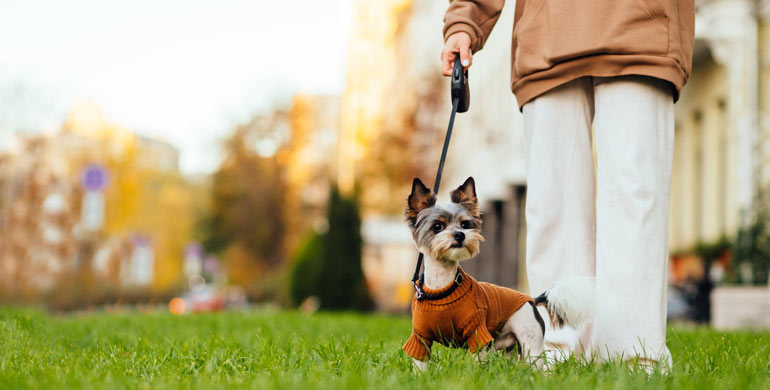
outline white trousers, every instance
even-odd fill
[[[596,276],[597,306],[594,322],[579,330],[567,328],[560,330],[546,329],[546,348],[590,354],[606,359],[648,359],[670,365],[670,355],[666,345],[666,306],[668,259],[668,222],[670,183],[673,156],[674,120],[672,91],[666,82],[642,76],[608,78],[583,77],[554,89],[529,102],[523,107],[528,174],[526,259],[530,290],[538,295],[558,280],[577,275]],[[592,123],[595,131],[596,175],[592,150]]]

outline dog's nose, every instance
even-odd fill
[[[459,231],[455,231],[453,234],[454,239],[459,243],[462,243],[465,237],[465,235],[463,232]]]

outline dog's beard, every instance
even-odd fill
[[[466,260],[478,254],[480,247],[480,243],[484,241],[483,235],[475,231],[468,231],[462,245],[458,247],[455,239],[448,232],[444,232],[434,237],[430,244],[428,253],[435,259],[440,260],[444,260],[454,262]]]

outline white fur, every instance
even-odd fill
[[[413,359],[415,369],[416,373],[421,373],[426,371],[428,367],[428,361],[416,360],[418,359]]]
[[[547,309],[552,318],[555,316],[563,319],[565,324],[573,327],[577,327],[587,322],[591,321],[594,315],[595,303],[595,283],[594,278],[586,277],[572,277],[558,282],[549,290],[545,293],[548,299]]]
[[[509,318],[502,332],[509,331],[518,341],[521,355],[526,362],[530,364],[534,364],[536,368],[543,368],[543,359],[540,358],[544,350],[544,336],[540,324],[535,315],[535,309],[529,304],[525,304]],[[495,347],[499,349],[496,341]],[[503,332],[501,339],[505,334]]]
[[[442,261],[434,259],[431,255],[424,255],[424,267],[425,287],[436,290],[447,286],[454,281],[457,273],[458,261]]]

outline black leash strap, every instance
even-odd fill
[[[468,72],[462,66],[459,53],[455,59],[451,81],[451,87],[452,109],[436,176],[433,189],[434,193],[438,194],[444,166],[453,128],[455,116],[457,112],[463,113],[467,111],[469,107],[470,101],[468,81]],[[427,297],[423,289],[423,282],[420,274],[424,257],[423,253],[419,253],[415,270],[412,280],[412,283],[417,293],[417,300],[428,299],[439,299],[441,298]],[[462,282],[462,278],[458,279],[456,278],[451,291]]]

